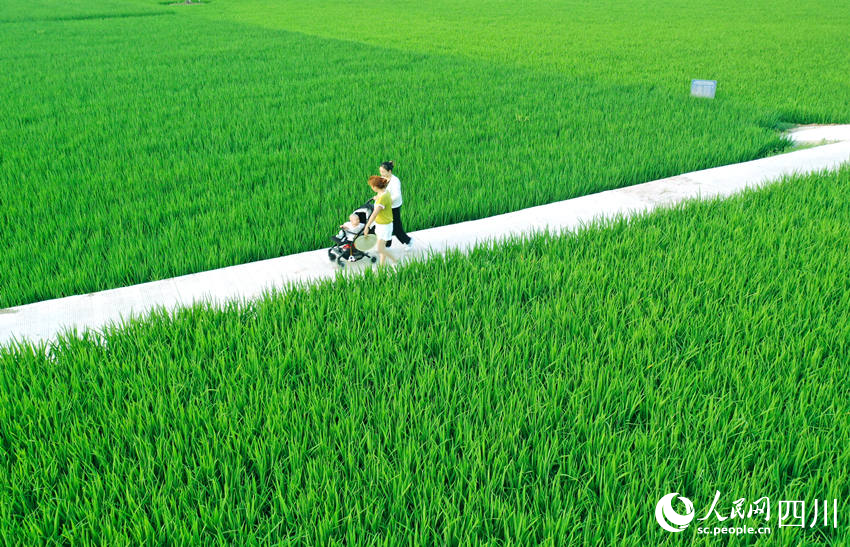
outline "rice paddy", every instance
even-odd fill
[[[553,8],[540,1],[524,16],[503,5],[470,3],[454,12],[440,4],[433,9],[448,16],[424,17],[420,8],[377,5],[365,10],[349,36],[339,25],[347,5],[219,1],[191,8],[148,3],[41,2],[0,5],[0,71],[5,75],[0,90],[0,225],[5,251],[0,258],[0,308],[191,273],[321,247],[344,213],[370,196],[364,180],[385,159],[395,159],[407,198],[407,227],[412,230],[472,219],[671,175],[772,154],[788,146],[776,130],[788,122],[846,121],[847,96],[828,84],[850,69],[821,40],[838,39],[832,27],[802,8],[792,10],[799,33],[820,36],[809,49],[786,48],[770,67],[748,65],[758,53],[740,43],[769,44],[788,17],[741,37],[739,12],[719,12],[725,39],[734,34],[735,56],[690,50],[687,41],[706,21],[671,6],[668,16],[680,22],[663,42],[647,47],[660,31],[644,33],[653,16],[601,17],[605,8],[573,6],[542,23],[547,40],[532,39],[529,24]],[[398,40],[373,39],[367,23],[384,7],[400,25]],[[713,102],[688,97],[688,77],[720,77],[720,93]],[[753,77],[772,83],[778,66],[796,67],[812,58],[817,77],[794,71],[791,84],[751,87]],[[432,45],[408,26],[425,19]],[[483,27],[482,10],[492,14],[496,27]],[[446,200],[446,193],[462,187],[463,200]],[[496,46],[493,35],[518,37]],[[707,66],[706,56],[723,60],[716,68]]]
[[[845,369],[850,353],[847,223],[850,219],[850,169],[836,175],[807,177],[721,202],[700,203],[563,237],[547,236],[410,265],[392,274],[368,274],[221,310],[200,307],[131,324],[107,334],[105,344],[70,336],[45,356],[43,349],[3,349],[0,358],[0,534],[14,543],[83,542],[118,544],[160,543],[455,544],[481,543],[647,545],[681,540],[654,523],[654,503],[666,492],[686,492],[702,513],[718,489],[728,505],[735,497],[783,499],[848,499],[848,388]],[[843,544],[848,534],[842,519],[840,528],[774,529],[770,544]],[[376,294],[394,294],[394,305],[386,308]],[[687,531],[698,545],[719,541]]]
[[[0,536],[6,544],[649,545],[695,544],[846,545],[846,503],[850,496],[850,386],[850,284],[850,166],[837,173],[798,177],[724,201],[688,203],[649,216],[607,222],[568,236],[543,235],[324,283],[218,309],[201,305],[112,327],[102,338],[71,333],[55,345],[0,347]],[[406,225],[411,230],[477,218],[698,169],[774,154],[790,147],[778,131],[793,123],[850,121],[843,44],[850,12],[834,2],[574,2],[470,0],[462,3],[218,0],[190,7],[149,0],[0,2],[0,308],[187,273],[321,247],[348,211],[370,195],[364,182],[382,160],[395,159],[404,185]],[[771,534],[728,537],[664,531],[654,518],[657,500],[674,491],[693,500],[697,515],[705,515],[717,490],[726,512],[736,499],[838,500],[838,527],[777,528],[775,504]],[[686,95],[690,78],[718,78],[718,98],[706,102]]]

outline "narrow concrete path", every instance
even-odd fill
[[[406,260],[452,249],[467,249],[485,240],[496,240],[547,228],[551,231],[571,230],[604,217],[639,214],[688,199],[731,195],[749,187],[759,187],[788,175],[809,173],[836,168],[850,159],[850,126],[804,126],[790,132],[791,139],[800,144],[833,143],[748,162],[695,172],[468,222],[434,228],[411,233],[417,248],[408,252],[397,250]],[[57,299],[0,310],[0,346],[15,341],[54,341],[59,333],[69,328],[97,330],[126,318],[143,315],[155,308],[173,309],[200,301],[221,302],[256,298],[269,289],[334,277],[339,268],[328,260],[326,248],[282,257],[95,293]],[[359,271],[369,266],[365,260],[348,267],[346,271]]]

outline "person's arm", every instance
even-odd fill
[[[384,205],[376,203],[374,206],[373,211],[371,215],[367,221],[364,229],[364,233],[368,233],[368,229],[375,219],[380,211],[384,208]]]

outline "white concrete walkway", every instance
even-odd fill
[[[730,195],[748,187],[757,187],[795,173],[807,173],[836,168],[850,159],[850,126],[807,126],[791,131],[790,138],[799,143],[838,142],[763,159],[690,173],[478,220],[413,232],[417,250],[404,253],[406,259],[454,248],[467,249],[486,239],[500,239],[537,229],[555,231],[571,230],[604,217],[638,214],[688,199]],[[339,268],[328,260],[326,249],[303,253],[90,294],[68,297],[0,310],[0,346],[15,341],[53,341],[59,333],[68,328],[99,330],[106,325],[162,307],[170,310],[204,300],[219,303],[232,300],[257,298],[268,289],[334,277]],[[368,267],[367,261],[363,260],[345,270],[356,271]]]

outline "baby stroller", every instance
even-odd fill
[[[329,258],[331,262],[335,262],[341,267],[345,267],[346,262],[353,262],[358,261],[364,258],[369,258],[373,263],[377,261],[376,257],[366,252],[360,251],[354,247],[354,242],[356,238],[363,234],[363,230],[368,219],[372,214],[374,207],[374,199],[370,200],[352,212],[358,217],[360,222],[356,230],[340,229],[338,233],[330,239],[335,243],[328,251]]]

